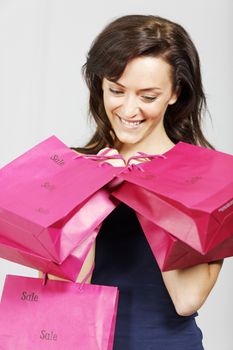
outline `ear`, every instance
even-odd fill
[[[180,94],[180,90],[178,87],[172,94],[170,99],[168,103],[168,105],[170,105],[175,104]]]

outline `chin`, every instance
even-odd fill
[[[116,136],[120,143],[125,144],[132,144],[132,145],[137,143],[141,141],[142,137],[142,135],[133,135],[129,133],[119,132],[119,131],[115,129],[114,131]]]
[[[136,144],[141,140],[139,140],[135,138],[124,137],[120,137],[117,135],[116,134],[118,141],[122,144],[127,144],[132,145]]]

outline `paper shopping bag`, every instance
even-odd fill
[[[233,156],[201,147],[180,142],[161,157],[156,158],[141,165],[141,169],[136,167],[119,175],[124,181],[118,189],[114,191],[113,195],[133,208],[139,213],[180,240],[199,252],[204,254],[211,250],[233,235]]]
[[[90,202],[90,196],[96,195],[97,191],[110,181],[122,170],[116,167],[109,165],[102,166],[96,161],[79,156],[54,136],[42,142],[4,167],[0,171],[0,231],[5,237],[22,245],[42,256],[53,259],[56,263],[61,263],[80,242],[87,233],[97,227],[103,219],[102,210],[102,195],[95,199],[93,205],[89,205],[90,212],[85,208],[85,214],[83,218],[81,209],[86,202]]]
[[[94,216],[96,216],[96,222],[103,219],[115,208],[118,203],[117,201],[110,198],[107,190],[101,189],[94,194],[78,212],[74,217],[63,226],[63,231],[71,233],[76,231],[76,226],[78,225],[79,229],[82,233],[76,247],[73,249],[63,262],[58,264],[50,258],[44,257],[24,246],[12,241],[0,234],[0,257],[32,268],[64,278],[75,281],[90,250],[95,240],[102,223],[102,222],[96,227],[92,225]],[[60,239],[61,248],[66,245],[66,241]]]
[[[180,240],[170,234],[166,231],[150,221],[141,215],[136,213],[139,221],[155,258],[161,271],[165,271],[184,268],[193,266],[198,264],[211,262],[225,258],[233,255],[233,236],[227,239],[206,254],[202,254],[198,252]]]
[[[111,350],[113,346],[113,341],[118,299],[118,289],[113,287],[49,280],[47,281],[46,285],[42,285],[42,279],[23,277],[8,275],[5,282],[0,309],[0,344],[4,350],[22,349],[45,350],[51,349],[62,350],[66,349],[95,350]]]
[[[44,272],[62,278],[73,281],[76,281],[87,255],[91,248],[95,240],[101,225],[99,225],[96,229],[89,234],[86,240],[85,240],[73,250],[70,254],[62,263],[58,264],[52,261],[48,258],[43,257],[24,247],[4,237],[0,236],[0,257],[7,260]]]

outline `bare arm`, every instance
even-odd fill
[[[196,265],[192,267],[162,272],[162,276],[166,287],[169,293],[178,314],[185,316],[191,315],[195,312],[202,306],[209,294],[215,284],[223,263],[223,260],[219,260],[213,262]]]
[[[94,262],[95,252],[95,243],[94,243],[86,258],[84,262],[81,270],[76,281],[76,282],[80,282],[83,281],[90,271],[92,267]],[[48,278],[54,280],[65,280],[65,279],[49,274],[48,273]],[[86,283],[90,283],[91,281],[91,276],[87,279]],[[39,271],[39,275],[40,279],[42,277],[42,273],[40,272]]]

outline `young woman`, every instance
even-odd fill
[[[103,30],[93,43],[87,57],[87,61],[83,68],[84,75],[90,92],[90,113],[96,124],[96,132],[84,148],[77,148],[77,152],[94,154],[101,153],[105,148],[109,148],[109,154],[121,153],[125,160],[141,151],[150,154],[162,154],[175,146],[179,140],[208,147],[212,147],[205,138],[201,130],[201,121],[206,102],[202,86],[198,54],[194,45],[186,31],[179,25],[161,17],[138,15],[131,15],[116,19]],[[201,332],[195,322],[197,311],[203,304],[215,283],[222,265],[222,261],[198,265],[188,268],[164,272],[160,271],[133,210],[121,203],[105,220],[96,241],[96,245],[86,260],[82,274],[86,274],[95,259],[95,267],[91,283],[118,286],[120,294],[116,328],[114,350],[199,350],[203,349]],[[123,160],[111,160],[112,165],[122,166]]]

